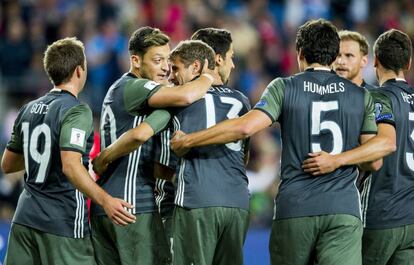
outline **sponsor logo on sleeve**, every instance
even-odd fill
[[[75,145],[82,147],[84,146],[84,144],[86,132],[82,130],[76,128],[72,128],[70,142],[70,144]]]
[[[150,90],[152,90],[156,87],[160,85],[160,84],[154,81],[147,81],[149,82],[145,83],[144,87]]]

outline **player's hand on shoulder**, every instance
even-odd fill
[[[302,165],[304,172],[308,173],[314,176],[317,176],[329,173],[337,169],[338,168],[338,164],[334,156],[326,152],[322,151],[321,152],[309,153],[309,158],[304,161]]]
[[[123,200],[109,196],[106,200],[104,204],[102,205],[109,219],[110,218],[111,219],[113,223],[122,226],[126,226],[132,223],[135,223],[136,218],[135,215],[131,214],[127,209],[132,209],[135,207],[134,206],[128,203]]]
[[[183,156],[191,149],[184,147],[185,139],[186,134],[183,131],[179,130],[175,132],[171,141],[171,148],[174,153],[178,156]]]

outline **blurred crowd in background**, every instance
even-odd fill
[[[43,94],[52,88],[43,69],[42,61],[43,53],[47,45],[60,38],[75,36],[85,44],[88,67],[88,79],[81,99],[89,104],[94,113],[97,126],[102,102],[109,85],[129,69],[128,40],[131,33],[139,27],[148,25],[159,28],[170,36],[172,49],[179,41],[189,38],[196,29],[207,27],[226,28],[232,32],[235,54],[235,68],[231,75],[230,86],[244,92],[254,105],[269,82],[276,77],[290,75],[297,71],[295,44],[297,27],[310,18],[325,18],[331,20],[340,29],[356,30],[366,36],[371,46],[378,35],[389,28],[401,29],[414,39],[414,0],[391,1],[369,0],[206,0],[72,0],[1,0],[0,15],[0,155],[10,137],[10,133],[19,108],[28,101]],[[251,225],[255,227],[270,227],[273,213],[273,199],[276,193],[280,158],[280,131],[276,125],[252,138],[251,162],[248,167],[251,195]],[[21,174],[7,175],[0,174],[0,222],[11,220],[22,186]],[[372,49],[369,66],[365,69],[364,78],[368,83],[376,84],[375,72],[372,65]],[[414,76],[413,71],[406,75],[410,84],[414,84]]]

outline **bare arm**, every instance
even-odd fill
[[[134,207],[121,199],[114,198],[108,194],[100,187],[95,183],[81,162],[81,153],[70,151],[61,151],[62,169],[63,172],[70,182],[78,189],[93,201],[103,207],[108,217],[116,224],[125,226],[135,221],[135,216],[129,213],[124,207],[132,209]]]
[[[378,170],[378,167],[382,165],[382,161],[378,162],[377,160],[395,151],[396,149],[396,138],[395,129],[391,124],[380,123],[378,126],[378,133],[375,137],[369,136],[365,136],[361,138],[361,142],[366,141],[365,143],[351,150],[335,155],[330,155],[325,152],[321,152],[310,154],[310,158],[304,161],[303,166],[304,171],[313,175],[319,175],[329,173],[342,166],[351,165],[355,165],[365,163],[372,163],[370,164],[365,164],[365,169],[374,170]]]
[[[115,160],[132,152],[138,148],[154,135],[154,132],[151,126],[148,123],[144,122],[138,126],[134,128],[129,130],[125,133],[120,136],[116,141],[106,148],[92,161],[93,165],[93,170],[99,175],[105,172],[109,164]]]
[[[192,81],[182,85],[171,87],[167,86],[163,86],[148,99],[148,105],[155,108],[174,107],[187,106],[200,99],[206,94],[208,90],[211,86],[215,79],[217,79],[217,74],[212,70],[208,70],[208,64],[207,59],[203,67],[200,77]]]
[[[17,153],[11,151],[6,148],[3,154],[1,165],[3,172],[6,174],[17,172],[25,169],[24,158],[23,154]]]
[[[197,147],[215,144],[224,144],[246,138],[263,129],[270,126],[272,123],[271,119],[264,112],[257,110],[252,110],[240,117],[235,119],[229,119],[221,122],[207,129],[197,132],[189,134],[177,133],[173,138],[171,142],[171,149],[178,155],[184,155],[188,149],[193,147]]]

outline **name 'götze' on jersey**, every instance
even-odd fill
[[[43,115],[47,114],[47,113],[49,109],[49,105],[42,102],[38,103],[34,103],[30,111],[31,114],[38,114]]]
[[[343,82],[335,83],[330,83],[325,86],[319,85],[319,84],[308,81],[304,81],[304,92],[308,92],[315,93],[322,95],[328,94],[341,93],[345,92],[345,85]]]

